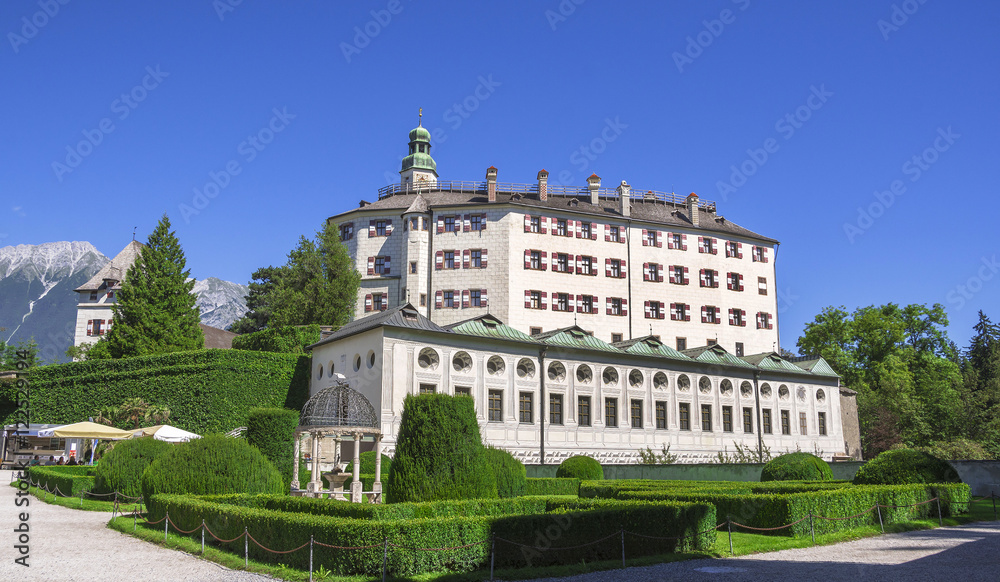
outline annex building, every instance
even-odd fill
[[[853,392],[840,387],[839,378],[824,360],[779,357],[774,256],[778,242],[719,216],[716,204],[696,197],[633,188],[623,181],[614,189],[603,188],[596,174],[581,188],[549,185],[544,169],[531,184],[498,183],[496,167],[489,167],[484,181],[439,181],[428,130],[418,126],[409,133],[409,155],[403,159],[399,183],[379,189],[378,200],[332,217],[362,277],[355,320],[310,347],[313,357],[311,394],[344,379],[375,405],[388,454],[393,454],[405,395],[436,392],[473,397],[485,440],[528,462],[556,463],[572,454],[587,454],[604,463],[636,463],[640,449],[659,452],[666,446],[684,462],[711,461],[724,449],[762,444],[775,454],[801,449],[827,458],[860,455]]]

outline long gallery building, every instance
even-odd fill
[[[641,449],[661,450],[666,444],[686,462],[709,460],[736,443],[757,448],[759,438],[775,453],[799,449],[830,457],[859,455],[854,393],[839,386],[839,378],[821,358],[786,360],[779,356],[774,255],[778,243],[719,216],[714,202],[631,187],[623,181],[614,189],[602,188],[599,176],[591,175],[585,188],[549,185],[543,169],[532,184],[498,183],[496,167],[488,168],[485,181],[439,181],[428,131],[420,126],[409,133],[409,155],[403,159],[399,183],[380,189],[377,201],[332,217],[362,277],[354,321],[313,346],[312,394],[343,376],[379,411],[386,445],[392,452],[404,395],[426,392],[466,394],[474,399],[485,439],[527,461],[551,463],[581,452],[605,462],[636,462]]]

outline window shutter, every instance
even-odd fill
[[[702,323],[707,323],[707,317],[706,306],[702,306],[701,309],[701,319]]]
[[[543,234],[547,234],[547,225],[549,220],[548,217],[541,217],[540,222],[540,233]]]
[[[573,274],[575,271],[575,263],[574,255],[567,255],[567,273]]]
[[[369,275],[373,275],[374,273],[374,266],[375,258],[373,257],[368,257],[367,268],[367,274]]]
[[[689,276],[688,278],[689,268],[687,267],[683,267],[683,275],[684,273],[682,284],[686,285],[689,284]]]
[[[558,254],[554,252],[553,252],[551,256],[551,260],[550,260],[553,273],[554,272],[558,272]]]
[[[619,235],[618,242],[622,244],[626,243],[626,235],[627,231],[626,227],[620,226],[619,229]]]
[[[529,290],[525,290],[524,299],[525,304],[525,308],[529,308],[530,309],[532,307],[531,302],[531,291]]]
[[[700,236],[698,238],[698,244],[699,252],[701,253],[705,253],[706,251],[705,241],[704,237]]]
[[[487,249],[481,249],[481,264],[482,268],[486,268],[487,266]]]
[[[545,309],[547,309],[547,301],[548,293],[541,290],[540,295],[540,308],[544,310]]]
[[[524,217],[524,232],[531,232],[531,216],[526,214]]]
[[[711,242],[711,254],[715,255],[716,253],[717,255],[718,247],[718,239],[709,237],[709,239]]]
[[[681,248],[680,250],[686,251],[687,249],[687,235],[682,233],[681,238]]]
[[[471,228],[471,224],[470,215],[466,213],[463,217],[463,232],[470,232]]]
[[[734,289],[734,282],[733,273],[727,273],[727,289],[732,290]]]
[[[642,229],[642,245],[644,246],[648,246],[648,237],[647,239],[648,234],[648,230],[646,229]]]
[[[570,231],[570,236],[574,236],[574,232],[576,238],[582,238],[582,234],[581,221],[572,221],[573,226]]]
[[[384,270],[384,274],[387,275],[391,274],[391,257],[386,256],[388,257],[385,257]]]
[[[554,290],[551,294],[552,299],[551,308],[554,311],[559,311],[558,300],[558,298],[559,292],[555,291]]]
[[[670,305],[671,319],[675,321],[678,320],[678,315],[676,307],[677,303],[671,303]]]
[[[644,312],[645,318],[651,318],[651,314],[650,301],[646,300],[644,303]]]
[[[386,221],[386,236],[390,236],[394,230],[393,223],[391,219],[390,219]]]
[[[612,298],[607,296],[606,301],[606,315],[612,315]]]
[[[365,312],[369,312],[372,311],[373,303],[372,298],[372,294],[366,294],[365,299]]]
[[[663,282],[663,265],[658,264],[657,267],[657,282]]]
[[[376,236],[375,224],[375,220],[370,220],[369,223],[368,235],[370,238]]]
[[[763,261],[764,263],[768,263],[768,250],[766,247],[762,247],[762,255]]]
[[[627,263],[624,259],[620,261],[620,278],[626,278],[626,273]]]
[[[657,316],[658,319],[665,319],[665,312],[663,308],[664,304],[660,303],[660,308],[659,312]]]
[[[540,251],[540,269],[544,271],[547,270],[548,252],[546,251]]]
[[[576,308],[575,294],[570,293],[571,294],[567,294],[567,312],[573,312]]]
[[[87,335],[89,336],[93,335],[93,324],[94,320],[88,320],[87,325]]]
[[[699,274],[700,287],[705,287],[706,285],[705,269],[700,269]]]
[[[729,311],[729,325],[735,325],[735,316],[734,309],[730,308]]]
[[[598,272],[597,270],[598,260],[596,256],[592,256],[591,258],[590,256],[591,262],[591,270],[590,275],[593,276],[597,276]]]
[[[471,249],[467,249],[462,251],[462,267],[465,269],[469,269],[471,265]]]
[[[628,315],[627,304],[627,299],[622,298],[621,302],[622,306],[621,314],[622,316],[626,316]]]
[[[737,274],[737,279],[738,277],[737,283],[738,287],[738,291],[743,291],[744,289],[743,279],[743,275],[739,274]]]
[[[443,217],[439,216],[436,221],[436,231],[439,235],[440,234],[444,232],[444,221]]]
[[[531,251],[529,250],[525,250],[524,253],[524,268],[526,269],[530,269],[531,267]]]
[[[605,223],[604,228],[605,235],[605,239],[606,243],[611,241],[610,232],[610,225]]]
[[[590,313],[595,314],[599,313],[599,298],[596,296],[591,296],[591,309]]]
[[[611,267],[611,260],[610,258],[606,258],[606,277],[610,277],[612,276]]]
[[[576,295],[576,311],[579,313],[584,313],[583,309],[584,305],[583,306],[584,295],[580,294]]]
[[[576,267],[576,273],[578,274],[582,274],[582,265],[581,267],[582,259],[582,255],[576,255],[575,259]]]
[[[740,325],[744,328],[747,324],[746,318],[746,314],[745,310],[740,310],[741,316],[741,320]]]
[[[597,240],[596,223],[591,223],[591,234],[590,239],[593,240]]]
[[[742,243],[737,243],[737,258],[742,259],[743,257],[742,247]]]
[[[656,247],[658,248],[662,248],[663,244],[662,242],[663,232],[659,231],[655,231],[655,237]]]
[[[669,282],[673,284],[674,284],[678,283],[676,275],[676,271],[672,266],[669,270]]]
[[[441,309],[443,304],[443,291],[438,290],[435,294],[435,309]]]
[[[756,317],[756,327],[757,329],[761,329],[762,325],[761,324],[761,312],[757,312]]]
[[[443,267],[443,251],[437,251],[435,255],[435,269],[440,271]]]
[[[480,299],[481,303],[481,307],[485,307],[488,306],[488,300],[487,289],[481,289],[480,292],[481,294]]]
[[[462,308],[468,308],[470,305],[470,290],[462,290]]]
[[[668,249],[675,249],[674,241],[673,237],[673,233],[669,232],[666,233],[667,239],[667,243]]]
[[[480,230],[486,230],[487,226],[487,215],[488,214],[484,213],[481,216]]]
[[[714,270],[711,271],[712,275],[712,287],[714,288],[718,288],[719,286],[719,272]]]

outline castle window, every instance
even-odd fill
[[[455,306],[454,292],[450,290],[443,292],[443,306],[446,308],[454,308]]]
[[[791,435],[790,422],[790,414],[788,410],[780,410],[781,420],[781,431],[783,435]]]
[[[98,292],[96,291],[92,291],[90,294],[90,301],[97,301],[98,299]]]
[[[711,405],[705,404],[701,406],[701,425],[702,431],[708,432],[712,431],[712,420]]]
[[[767,288],[767,282],[766,277],[758,277],[758,289],[759,295],[768,295]]]
[[[561,236],[567,236],[567,223],[565,219],[558,219],[556,225],[556,235]]]
[[[519,392],[519,422],[523,424],[533,424],[533,393],[527,392]]]
[[[488,422],[503,422],[502,411],[502,402],[503,390],[489,390],[488,395]]]
[[[818,412],[818,431],[821,436],[827,436],[826,417],[826,412]]]
[[[537,216],[531,216],[530,219],[530,232],[535,233],[541,233],[541,218]]]
[[[621,235],[619,226],[610,226],[609,237],[610,242],[619,242]]]
[[[733,421],[732,417],[733,411],[731,406],[722,406],[722,414],[723,432],[733,432]]]
[[[470,216],[470,227],[472,231],[478,231],[482,230],[484,216],[480,214],[475,214]]]
[[[679,403],[679,418],[678,416],[679,424],[679,429],[686,431],[691,430],[690,423],[690,403]]]
[[[556,270],[559,272],[566,273],[569,269],[569,257],[566,253],[561,253],[557,255],[557,261]]]
[[[380,237],[387,236],[387,228],[388,220],[375,220],[375,235]]]
[[[444,269],[456,269],[455,258],[455,251],[444,251]]]
[[[563,425],[563,395],[559,394],[550,394],[550,424],[555,425]]]
[[[749,407],[743,407],[743,428],[745,433],[753,433],[753,409]]]
[[[578,399],[578,422],[579,426],[591,426],[591,400],[590,396],[580,396]]]
[[[456,232],[456,216],[444,216],[444,230],[447,232]]]
[[[633,399],[630,403],[630,408],[631,424],[632,428],[642,428],[642,400]]]
[[[472,307],[482,307],[481,294],[481,290],[475,289],[470,290],[470,302]]]
[[[617,398],[605,398],[605,426],[609,428],[618,427],[617,412]]]
[[[471,263],[472,268],[482,268],[482,249],[474,249],[470,251]]]
[[[580,238],[592,238],[593,223],[585,222],[580,222],[580,234],[581,232]]]
[[[340,237],[341,241],[345,241],[353,239],[354,233],[354,227],[353,223],[347,223],[340,226]]]

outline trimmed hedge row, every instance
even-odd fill
[[[295,432],[299,422],[299,411],[280,408],[254,408],[249,411],[247,422],[246,439],[249,444],[258,448],[263,455],[272,462],[282,475],[284,482],[290,484],[292,479],[294,459]]]
[[[736,494],[768,493],[775,494],[796,493],[845,488],[851,486],[850,481],[826,481],[822,482],[806,481],[758,482],[740,482],[636,479],[638,480],[586,481],[581,484],[579,495],[586,498],[615,498],[620,491],[675,491],[681,493],[690,493],[694,492]]]
[[[250,409],[257,407],[280,407],[300,409],[308,396],[310,360],[308,356],[232,350],[208,349],[113,360],[95,360],[29,368],[28,376],[31,386],[32,422],[59,424],[75,422],[93,415],[95,409],[106,406],[119,406],[126,398],[139,397],[148,402],[166,406],[171,410],[171,425],[200,434],[228,431],[238,426],[245,426]],[[15,385],[4,383],[0,387],[0,413],[4,424],[11,422]]]
[[[581,486],[581,480],[574,478],[527,478],[524,495],[528,496],[543,495],[579,495]]]
[[[321,330],[319,324],[313,324],[302,326],[286,326],[274,328],[269,328],[256,332],[240,335],[234,338],[232,344],[232,349],[253,351],[283,353],[301,354],[305,352],[305,346],[318,342],[321,336]]]
[[[79,497],[83,491],[92,491],[95,487],[94,466],[32,466],[27,468],[31,483],[36,483],[41,487],[54,491],[57,486],[60,493],[65,496]]]
[[[870,509],[876,504],[894,506],[880,509],[885,523],[903,522],[937,515],[937,506],[934,502],[915,505],[937,497],[941,499],[941,509],[944,516],[967,513],[970,490],[966,484],[921,485],[854,486],[837,489],[795,493],[723,493],[707,491],[651,490],[618,491],[615,498],[648,501],[666,500],[688,502],[706,502],[714,504],[720,525],[728,519],[754,528],[774,528],[798,522],[789,528],[762,533],[777,535],[801,536],[810,534],[809,515],[841,518],[862,514],[852,519],[831,521],[820,519],[814,519],[815,532],[822,533],[879,523],[878,514]]]
[[[172,521],[181,529],[196,529],[203,521],[216,536],[225,539],[237,538],[247,529],[256,541],[273,550],[289,550],[309,541],[312,534],[319,543],[362,548],[354,550],[332,550],[317,544],[314,548],[314,567],[321,565],[338,575],[379,575],[382,566],[384,542],[389,539],[388,572],[394,576],[410,576],[430,572],[465,572],[489,566],[490,538],[495,535],[495,566],[501,568],[565,564],[621,558],[621,539],[618,533],[622,528],[646,537],[626,536],[627,553],[633,557],[684,550],[707,550],[713,546],[716,534],[693,535],[713,527],[716,520],[713,506],[704,503],[642,502],[611,500],[549,500],[543,513],[372,520],[334,517],[229,504],[203,498],[163,494],[155,496],[150,508],[150,520],[160,520],[168,510]],[[287,554],[272,554],[250,543],[250,555],[255,559],[305,569],[309,559],[308,549]],[[236,553],[243,553],[243,539],[225,544],[212,542]],[[684,540],[652,539],[671,536],[693,536]],[[415,548],[456,548],[443,551],[422,551]],[[584,545],[607,536],[603,543]],[[517,500],[502,500],[498,503],[509,503]]]

